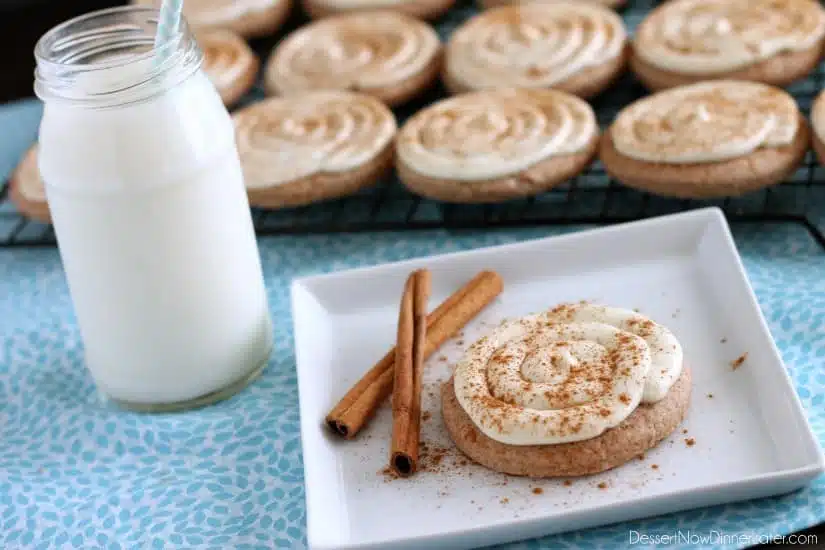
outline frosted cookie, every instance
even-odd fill
[[[711,79],[731,79],[756,81],[779,86],[785,86],[811,72],[819,61],[825,45],[825,11],[816,0],[671,0],[654,9],[639,25],[634,38],[630,63],[632,69],[642,83],[650,89],[658,90]]]
[[[253,38],[269,36],[279,29],[288,17],[293,0],[186,0],[184,4],[183,13],[189,25],[194,29],[227,29],[235,32],[245,38]],[[154,6],[159,8],[163,0],[130,0],[133,4]]]
[[[809,130],[793,98],[783,90],[756,82],[718,80],[695,84],[663,91],[637,101],[621,111],[602,139],[600,157],[609,175],[626,185],[657,194],[685,198],[706,198],[738,195],[781,182],[801,165],[809,144]]]
[[[233,115],[238,148],[250,205],[270,208],[296,206],[347,195],[375,183],[392,168],[392,142],[396,132],[396,123],[392,112],[377,100],[367,95],[341,91],[308,93],[294,98],[271,98],[242,109]]]
[[[500,6],[507,5],[531,3],[548,3],[560,1],[561,0],[477,0],[483,9],[488,9]],[[580,3],[584,1],[589,1],[595,4],[614,9],[620,8],[626,4],[626,0],[577,0],[576,3]]]
[[[466,203],[496,202],[540,193],[579,174],[593,160],[597,147],[599,131],[592,108],[583,100],[561,91],[541,89],[516,89],[508,88],[464,94],[440,101],[418,112],[403,125],[396,140],[396,167],[401,181],[413,192],[428,197],[449,202]]]
[[[198,43],[204,54],[203,69],[218,91],[225,105],[229,108],[236,103],[251,89],[254,84],[260,64],[258,58],[244,40],[233,32],[224,30],[213,30],[199,33],[197,38]]]
[[[433,20],[444,14],[455,4],[455,0],[301,0],[304,10],[311,18],[316,19],[344,13],[359,12],[381,10],[387,10],[396,12],[420,19]]]
[[[606,88],[625,68],[627,35],[621,18],[613,11],[594,3],[560,0],[556,2],[522,4],[492,9],[473,17],[455,31],[446,46],[444,82],[453,93],[501,87],[556,88],[583,97],[591,97]]]
[[[28,150],[10,178],[10,198],[20,212],[27,217],[46,223],[50,223],[51,219],[44,186],[37,163],[37,153],[38,147],[35,145]]]
[[[813,130],[812,144],[820,163],[825,164],[825,92],[821,92],[816,99],[811,110],[811,123]]]
[[[682,347],[670,330],[639,314],[621,309],[584,304],[565,304],[543,313],[505,323],[472,345],[456,366],[454,377],[442,387],[442,413],[449,435],[462,452],[483,466],[506,474],[535,477],[582,476],[614,468],[646,452],[672,433],[684,419],[690,403],[691,373],[683,363]]]
[[[429,87],[437,80],[441,62],[441,43],[435,31],[425,23],[399,13],[383,11],[342,15],[315,22],[296,31],[283,40],[274,51],[265,69],[265,83],[268,93],[282,95],[302,94],[309,90],[338,89],[362,92],[376,97],[391,106],[405,102]]]

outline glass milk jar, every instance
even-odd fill
[[[263,369],[273,346],[272,328],[258,252],[231,121],[214,87],[200,68],[203,56],[184,23],[180,36],[159,49],[152,46],[158,15],[153,8],[125,7],[91,13],[64,23],[45,34],[37,44],[35,90],[45,104],[39,139],[39,162],[59,248],[84,346],[86,363],[99,389],[110,399],[131,410],[163,411],[190,408],[225,398],[242,388]]]

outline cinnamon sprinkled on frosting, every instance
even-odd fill
[[[754,82],[720,80],[699,83],[667,90],[637,101],[620,112],[610,130],[615,147],[622,155],[643,161],[665,163],[695,163],[723,161],[749,154],[762,147],[780,147],[790,144],[796,135],[799,123],[799,110],[794,100],[787,92],[771,86]]]
[[[681,373],[682,355],[675,337],[665,328],[634,312],[585,304],[565,304],[547,312],[507,323],[472,346],[457,366],[455,373],[455,390],[459,403],[480,430],[489,437],[502,443],[516,445],[553,444],[589,439],[620,423],[642,402],[654,402],[662,399]]]
[[[720,74],[734,71],[785,52],[803,51],[815,47],[825,36],[825,10],[814,0],[671,0],[655,10],[638,26],[634,42],[634,53],[649,64],[661,69],[688,74]]]
[[[607,63],[621,55],[625,44],[626,34],[621,18],[614,11],[594,3],[567,0],[545,3],[520,4],[493,9],[473,17],[453,33],[446,47],[446,63],[450,77],[459,81],[468,89],[496,88],[503,83],[519,87],[548,87],[561,83],[586,69]]]
[[[566,93],[553,90],[503,88],[461,95],[438,102],[420,111],[405,123],[398,135],[396,150],[401,161],[419,173],[432,177],[440,177],[466,181],[475,181],[511,175],[549,158],[582,152],[597,134],[598,129],[592,108],[585,101]]]

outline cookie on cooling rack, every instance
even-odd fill
[[[591,162],[597,149],[599,131],[593,110],[586,102],[573,95],[558,90],[505,88],[458,95],[438,102],[416,113],[402,127],[396,140],[396,167],[401,181],[411,190],[420,195],[447,202],[464,203],[489,203],[533,195],[549,189],[581,173]]]
[[[597,4],[575,0],[560,0],[555,2],[543,2],[499,7],[484,12],[470,19],[453,33],[445,49],[444,83],[451,92],[456,93],[501,87],[554,88],[587,98],[602,91],[622,73],[626,66],[627,36],[622,19],[613,11]]]
[[[265,84],[268,93],[280,95],[299,95],[312,90],[334,89],[349,90],[369,94],[392,106],[403,103],[427,89],[437,80],[441,65],[442,49],[437,33],[423,21],[389,10],[336,16],[312,23],[292,33],[277,46],[268,62],[265,72]]]
[[[320,91],[289,98],[271,98],[249,106],[235,113],[233,117],[238,148],[250,205],[267,208],[297,206],[348,195],[374,184],[392,168],[392,143],[396,133],[396,124],[393,114],[383,103],[368,95],[342,91]]]
[[[255,38],[269,36],[279,29],[288,17],[292,4],[292,0],[186,0],[184,4],[183,13],[189,25],[194,29],[230,29],[245,38]],[[163,0],[130,0],[133,4],[154,6],[159,8]]]
[[[478,0],[479,5],[484,9],[488,9],[500,6],[506,5],[530,3],[550,3],[560,1],[558,0]],[[626,4],[626,0],[586,0],[609,8],[616,9],[621,8]]]
[[[812,146],[821,164],[825,164],[825,90],[818,95],[811,108]]]
[[[654,9],[639,25],[634,36],[630,66],[640,81],[648,88],[654,91],[711,79],[728,79],[756,81],[778,86],[785,86],[809,74],[819,62],[825,46],[825,9],[815,0],[671,0]]]
[[[20,212],[27,217],[46,223],[50,223],[51,219],[44,186],[37,163],[37,154],[38,148],[35,144],[26,153],[12,175],[9,182],[10,188],[10,198]]]
[[[622,110],[601,139],[600,156],[608,174],[625,185],[660,195],[684,198],[706,198],[734,196],[782,182],[801,165],[809,145],[810,131],[793,98],[783,90],[765,84],[747,81],[713,80],[663,91],[639,100]]]
[[[448,11],[455,4],[455,0],[313,0],[301,0],[304,10],[311,18],[316,19],[344,13],[372,11],[377,10],[389,10],[420,19],[431,20],[437,19]]]
[[[197,40],[204,54],[203,69],[220,94],[222,100],[227,107],[233,106],[253,87],[260,64],[258,58],[245,41],[238,35],[231,31],[225,30],[210,30],[198,33]]]
[[[584,476],[614,468],[650,450],[674,431],[687,416],[691,393],[691,371],[684,363],[682,346],[669,329],[632,311],[588,304],[564,304],[545,312],[507,321],[470,346],[455,368],[454,378],[442,386],[442,414],[449,436],[463,453],[486,468],[513,475],[535,477]]]

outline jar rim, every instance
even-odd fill
[[[163,86],[176,85],[201,67],[202,53],[184,17],[177,31],[161,44],[154,43],[160,14],[158,9],[151,6],[126,5],[94,11],[67,20],[47,30],[36,43],[34,54],[37,66],[35,72],[35,94],[41,98],[66,100],[93,107],[102,107],[141,100],[161,91]],[[85,87],[75,86],[81,80]]]
[[[169,49],[177,47],[181,39],[181,32],[168,41],[158,46],[153,45],[151,49],[141,53],[131,55],[127,58],[111,58],[89,63],[64,62],[55,60],[48,50],[53,43],[58,41],[57,37],[72,27],[97,18],[122,13],[146,13],[148,22],[157,24],[159,19],[159,9],[150,6],[132,5],[125,5],[97,10],[80,15],[67,20],[51,28],[37,40],[34,50],[34,56],[38,65],[56,68],[63,66],[71,66],[79,70],[91,70],[118,67],[130,63],[149,60],[161,53],[165,53]]]

